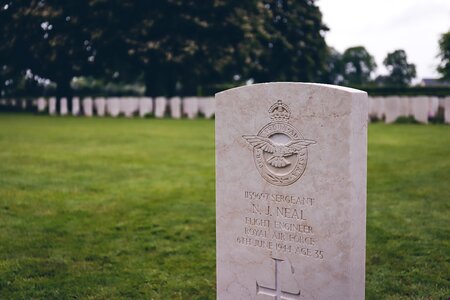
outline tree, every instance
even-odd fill
[[[328,47],[326,62],[326,70],[321,80],[326,83],[338,85],[343,83],[344,79],[344,66],[342,60],[342,54],[338,52],[334,47]]]
[[[383,63],[388,70],[389,74],[384,78],[384,82],[386,85],[399,86],[406,86],[411,83],[412,79],[416,77],[416,68],[414,64],[410,64],[407,60],[407,56],[405,51],[400,49],[393,52],[387,54],[386,58],[384,59]]]
[[[97,14],[96,19],[108,20],[108,27],[99,26],[93,41],[100,54],[100,61],[107,57],[107,61],[125,62],[138,72],[143,72],[147,95],[152,96],[162,95],[171,96],[175,93],[194,93],[198,86],[222,82],[226,78],[231,81],[232,74],[240,62],[245,61],[253,39],[250,35],[252,27],[250,23],[255,19],[248,17],[257,10],[257,1],[252,0],[242,1],[235,0],[229,1],[178,1],[164,0],[160,1],[128,0],[120,1],[109,4],[106,10],[104,1],[90,0],[93,12]],[[101,49],[110,49],[108,52]]]
[[[3,37],[5,42],[2,47],[2,52],[8,53],[9,61],[16,70],[29,73],[34,77],[49,79],[57,84],[57,98],[67,97],[70,111],[72,95],[71,80],[75,76],[96,74],[97,69],[95,65],[96,51],[91,42],[89,24],[89,9],[87,1],[66,1],[48,0],[44,1],[36,0],[29,1],[19,0],[11,3],[7,11],[10,21],[2,29]]]
[[[450,80],[450,31],[447,32],[441,35],[441,37],[439,41],[439,52],[438,56],[440,57],[441,61],[437,69],[438,72],[442,75],[442,79],[445,80]]]
[[[260,12],[260,18],[264,20],[263,26],[264,30],[259,31],[265,33],[257,36],[263,48],[259,49],[260,53],[259,57],[255,57],[254,64],[249,65],[249,74],[256,82],[279,81],[316,81],[325,73],[326,69],[325,61],[327,54],[327,48],[323,33],[329,29],[322,23],[322,15],[314,0],[267,0],[262,2],[264,3],[264,10]]]
[[[374,59],[372,55],[362,46],[358,46],[349,48],[344,52],[342,58],[342,62],[344,66],[344,83],[350,85],[362,85],[371,82],[371,77],[376,68],[376,64]]]

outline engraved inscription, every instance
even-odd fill
[[[309,139],[304,139],[294,126],[289,123],[291,113],[289,107],[280,100],[279,100],[269,108],[269,114],[272,121],[261,129],[257,135],[246,135],[242,136],[253,148],[253,155],[256,166],[259,172],[264,179],[272,184],[280,186],[287,186],[297,181],[303,174],[306,168],[308,154],[307,147],[317,142]]]
[[[300,291],[299,289],[297,293],[292,293],[287,291],[283,291],[281,288],[280,279],[280,273],[279,266],[283,261],[284,260],[273,258],[272,258],[275,262],[275,288],[273,288],[262,286],[258,284],[258,281],[256,281],[256,294],[258,295],[262,295],[273,296],[275,300],[279,300],[283,299],[288,300],[293,300],[298,299],[300,298],[301,290]],[[291,265],[291,270],[293,274],[294,272],[292,266]]]
[[[305,197],[289,195],[265,193],[261,193],[250,191],[244,191],[244,198],[248,203],[248,208],[243,220],[243,230],[236,238],[237,244],[244,246],[261,248],[272,252],[291,254],[319,260],[324,260],[324,251],[320,248],[320,244],[315,235],[315,231],[314,227],[308,220],[308,215],[314,207],[315,199],[311,197]]]

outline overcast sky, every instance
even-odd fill
[[[436,67],[439,61],[436,57],[438,50],[438,42],[440,34],[450,30],[450,0],[319,0],[315,3],[321,8],[324,23],[331,29],[326,35],[327,44],[342,52],[350,46],[362,45],[375,57],[378,67],[377,72],[382,74],[386,72],[382,62],[387,53],[399,49],[405,49],[409,61],[416,64],[418,79],[437,77]]]

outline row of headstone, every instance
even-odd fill
[[[209,119],[215,116],[215,99],[211,97],[188,97],[184,98],[176,97],[169,98],[157,97],[153,99],[144,97],[120,97],[105,98],[101,97],[93,98],[89,97],[82,99],[75,96],[72,100],[72,108],[69,110],[67,98],[61,98],[59,115],[84,115],[90,117],[95,115],[100,117],[107,116],[116,117],[120,115],[127,117],[153,115],[157,118],[169,117],[175,119],[185,118],[192,119],[202,116]],[[445,123],[450,124],[450,97],[443,98],[422,96],[418,97],[405,97],[390,96],[386,97],[369,97],[369,120],[383,120],[387,123],[393,123],[400,117],[412,117],[420,123],[428,123],[429,118],[434,118],[441,108],[444,112]],[[30,101],[19,99],[0,99],[0,107],[6,106],[24,110],[33,107],[40,113],[47,112],[51,115],[58,115],[56,98],[52,97],[48,99],[40,98]]]
[[[447,115],[449,109],[446,108],[446,103],[450,103],[450,97],[440,99],[437,97],[428,97],[424,96],[412,97],[397,97],[394,96],[390,97],[369,97],[369,118],[374,119],[383,120],[387,123],[392,123],[401,117],[414,117],[415,120],[421,123],[428,123],[428,120],[437,116],[439,107],[443,108]],[[450,120],[446,117],[445,122],[450,124]]]
[[[179,97],[173,97],[169,99],[162,97],[157,97],[153,100],[149,98],[105,98],[101,97],[93,99],[88,97],[81,100],[77,97],[72,98],[72,115],[78,115],[82,114],[89,117],[95,115],[102,117],[107,115],[116,117],[122,114],[126,117],[132,117],[136,115],[143,117],[152,114],[157,118],[161,118],[168,117],[178,119],[185,117],[192,119],[196,118],[201,115],[208,119],[214,117],[215,109],[215,99],[212,97],[199,98],[195,97],[188,97],[183,99]],[[38,98],[36,102],[37,110],[42,113],[48,111],[50,115],[56,115],[57,111],[56,98],[52,97],[48,99],[42,98]],[[67,98],[61,98],[60,115],[66,115],[69,113]]]

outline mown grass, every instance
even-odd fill
[[[0,299],[214,299],[215,295],[214,124],[211,120],[172,120],[51,117],[2,114],[0,118]],[[366,299],[438,299],[450,296],[450,225],[450,126],[395,125],[376,124],[369,127]]]

